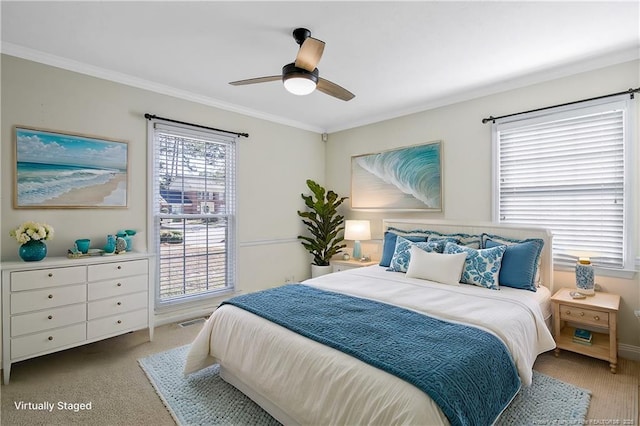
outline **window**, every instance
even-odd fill
[[[217,295],[234,289],[236,250],[235,226],[236,136],[185,125],[167,124],[161,121],[151,120],[149,125],[150,143],[153,161],[153,199],[151,208],[153,216],[153,237],[157,256],[156,287],[156,306],[164,306]]]
[[[633,238],[630,232],[631,193],[626,182],[630,182],[630,162],[631,102],[627,96],[625,100],[620,97],[552,109],[513,117],[493,124],[494,170],[494,221],[548,227],[553,233],[554,264],[562,266],[574,266],[578,256],[588,256],[596,267],[611,269],[633,269]]]

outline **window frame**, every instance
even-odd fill
[[[635,230],[638,225],[633,213],[637,207],[637,198],[634,189],[637,184],[637,179],[634,161],[636,153],[637,137],[636,133],[637,115],[635,103],[632,96],[626,94],[607,98],[556,107],[495,120],[491,128],[492,150],[492,222],[497,223],[515,223],[500,220],[500,156],[498,134],[499,130],[508,129],[588,114],[588,110],[614,108],[619,105],[623,110],[623,151],[623,194],[624,198],[623,215],[622,268],[617,268],[594,265],[600,275],[632,279],[637,269],[636,248],[636,235]],[[574,270],[572,266],[555,263],[553,269],[569,271]]]
[[[147,132],[147,167],[149,171],[147,206],[148,217],[147,236],[148,246],[156,258],[154,265],[154,274],[155,278],[154,289],[154,303],[156,312],[166,310],[196,306],[204,301],[234,293],[238,277],[237,268],[238,247],[237,228],[237,211],[238,135],[202,128],[184,123],[176,123],[156,118],[148,119]],[[222,143],[228,145],[232,151],[232,164],[225,163],[227,170],[225,174],[225,197],[226,213],[214,215],[202,213],[188,215],[182,214],[172,215],[172,218],[193,218],[207,214],[207,218],[217,216],[226,218],[226,228],[227,241],[225,241],[226,284],[224,288],[187,295],[183,295],[165,300],[160,298],[161,281],[160,222],[161,214],[157,198],[159,191],[159,184],[158,171],[156,167],[156,125],[168,132],[174,131],[176,136],[195,137],[207,139],[214,143]]]

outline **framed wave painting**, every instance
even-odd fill
[[[14,199],[14,208],[127,208],[128,156],[128,142],[112,140],[97,137],[15,126],[15,157],[16,161]]]
[[[441,171],[442,145],[441,141],[436,141],[425,144],[371,154],[355,156],[351,158],[352,173],[351,178],[351,208],[356,209],[385,210],[411,210],[442,211],[442,175]]]

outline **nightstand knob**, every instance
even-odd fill
[[[53,317],[54,316],[50,315],[47,317],[49,320],[53,319]]]
[[[584,312],[580,312],[580,316],[584,316]]]
[[[597,321],[601,320],[600,319],[600,317],[596,315],[595,317],[594,315],[594,320]]]

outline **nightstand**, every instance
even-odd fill
[[[371,261],[349,260],[331,260],[332,272],[336,272],[368,266],[375,265],[379,263],[379,261]]]
[[[617,317],[620,301],[620,295],[609,293],[596,292],[594,296],[588,296],[583,299],[574,299],[568,294],[576,289],[564,288],[555,293],[551,299],[553,306],[553,326],[556,343],[555,356],[559,355],[560,349],[563,349],[604,360],[609,361],[611,372],[616,374],[617,360]],[[592,331],[592,343],[589,345],[573,342],[573,335],[576,328],[584,328]]]

